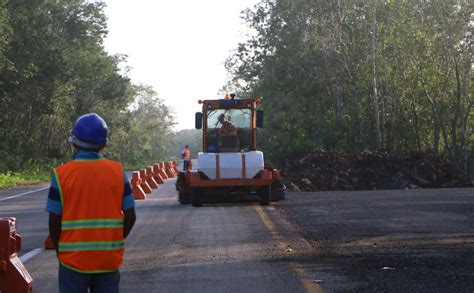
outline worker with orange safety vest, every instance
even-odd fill
[[[129,182],[120,163],[114,162],[104,158],[100,151],[106,146],[108,129],[104,120],[98,114],[90,113],[78,118],[71,133],[69,140],[76,150],[73,160],[54,169],[46,209],[49,213],[49,231],[57,252],[59,263],[59,292],[76,292],[80,293],[93,292],[119,292],[120,268],[124,252],[124,240],[130,232],[136,220],[135,211],[135,205]]]
[[[183,151],[181,155],[183,162],[183,171],[188,171],[189,169],[191,158],[191,152],[188,145],[186,145],[184,150]]]

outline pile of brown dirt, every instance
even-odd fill
[[[352,155],[348,155],[333,151],[326,151],[318,149],[308,153],[293,153],[287,158],[286,165],[283,171],[284,179],[288,189],[294,191],[358,190],[387,189],[427,188],[472,186],[472,182],[463,179],[462,173],[454,169],[450,163],[444,159],[435,155],[433,151],[429,150],[422,152],[409,152],[365,151]]]

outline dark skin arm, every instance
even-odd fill
[[[134,208],[131,208],[124,211],[123,210],[124,216],[124,226],[123,235],[124,239],[127,238],[127,237],[131,231],[135,223],[136,219],[136,215],[135,210]]]
[[[61,219],[62,217],[53,213],[49,213],[49,233],[51,237],[53,243],[56,250],[57,253],[58,251],[58,243],[60,238],[61,230]]]

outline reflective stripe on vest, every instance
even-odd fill
[[[66,221],[62,221],[62,225],[61,230],[69,230],[95,228],[123,228],[123,219],[88,219],[88,220]]]
[[[74,242],[70,243],[64,242],[60,242],[59,245],[58,249],[60,252],[63,251],[83,251],[106,250],[113,250],[122,249],[124,246],[124,241],[122,240],[123,241],[105,242]]]
[[[122,205],[124,186],[123,170],[120,164],[104,159],[95,160],[72,161],[54,170],[61,196],[63,211],[58,251],[60,260],[63,265],[73,270],[84,273],[90,273],[109,272],[118,270],[122,262],[124,249]]]

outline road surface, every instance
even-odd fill
[[[297,262],[293,261],[293,256],[311,251],[311,246],[285,221],[274,207],[261,207],[255,203],[231,205],[217,205],[194,208],[189,205],[183,206],[178,203],[173,180],[169,180],[144,201],[137,201],[137,224],[126,241],[126,250],[124,264],[121,270],[121,292],[297,292],[320,291],[318,285],[305,277],[305,273]],[[0,217],[17,216],[18,233],[23,237],[23,249],[20,255],[41,247],[47,235],[47,213],[43,211],[48,190],[44,190],[1,202]],[[54,251],[41,251],[24,263],[34,280],[34,292],[57,292],[57,262]]]
[[[206,205],[201,208],[179,205],[177,199],[172,178],[144,201],[137,201],[137,224],[126,242],[126,253],[121,278],[121,292],[364,292],[474,292],[474,189],[403,190],[348,192],[288,193],[285,201],[262,207],[257,203]],[[0,191],[0,217],[17,216],[18,231],[23,238],[23,249],[19,255],[29,257],[25,265],[34,279],[34,292],[57,292],[57,263],[54,252],[39,250],[47,234],[47,214],[43,212],[47,190],[28,193],[45,185],[33,188]]]
[[[474,292],[474,188],[461,188],[457,189],[432,189],[338,192],[296,193],[289,194],[286,201],[278,208],[282,213],[313,246],[314,250],[309,257],[305,256],[298,262],[305,264],[305,270],[312,278],[317,277],[325,282],[320,285],[329,292]]]

